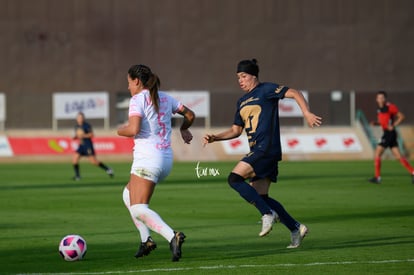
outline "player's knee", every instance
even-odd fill
[[[228,177],[228,184],[233,188],[238,184],[243,183],[245,179],[241,176],[235,173],[231,172]]]
[[[130,212],[132,216],[141,220],[145,220],[145,217],[148,209],[148,205],[146,204],[135,204],[130,207]]]

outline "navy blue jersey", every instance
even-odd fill
[[[276,159],[281,160],[281,154],[280,133],[279,124],[278,101],[284,98],[286,91],[290,88],[273,83],[260,83],[253,90],[247,93],[240,98],[237,103],[237,110],[235,115],[234,124],[242,127],[245,129],[248,139],[251,152],[252,151],[264,151],[266,154],[275,156]]]
[[[92,132],[92,127],[89,123],[85,122],[84,121],[82,125],[76,125],[75,128],[75,134],[78,130],[78,129],[83,131],[86,135],[87,134]],[[80,145],[83,146],[87,147],[91,147],[93,146],[91,138],[81,138],[80,141]]]

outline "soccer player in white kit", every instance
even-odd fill
[[[141,243],[135,257],[139,258],[147,255],[157,246],[150,235],[150,229],[161,235],[169,242],[172,255],[172,261],[178,261],[181,257],[181,246],[185,238],[184,233],[175,231],[163,221],[159,215],[148,207],[152,195],[157,183],[163,180],[170,172],[173,162],[173,154],[171,146],[171,118],[174,113],[180,114],[185,118],[180,128],[181,136],[185,143],[189,144],[193,138],[191,133],[188,129],[192,124],[195,118],[194,112],[166,93],[158,91],[160,83],[159,78],[146,65],[133,65],[128,71],[128,88],[132,96],[129,106],[129,116],[128,123],[117,130],[119,136],[134,137],[133,163],[131,169],[130,181],[124,189],[123,199],[141,236]]]

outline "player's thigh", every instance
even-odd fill
[[[96,155],[89,155],[88,158],[91,163],[95,165],[98,165],[99,163],[99,162],[96,157]]]
[[[233,169],[232,172],[241,176],[244,178],[251,178],[255,176],[254,170],[252,166],[248,163],[243,161],[239,161]]]
[[[398,146],[395,146],[391,148],[391,151],[396,159],[400,159],[402,157]]]
[[[268,194],[271,182],[269,178],[261,178],[263,179],[258,179],[254,181],[251,181],[250,184],[260,195],[264,195]]]
[[[381,157],[385,150],[385,149],[386,148],[381,145],[377,145],[375,152],[375,157]]]
[[[130,197],[130,205],[139,204],[149,204],[151,198],[154,191],[155,185],[155,183],[147,179],[131,174],[129,184],[128,182],[127,188],[129,189]]]
[[[73,155],[73,156],[72,160],[73,164],[77,164],[79,162],[81,155],[77,152],[76,151]]]

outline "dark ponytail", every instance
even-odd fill
[[[152,103],[156,112],[158,113],[159,111],[159,99],[158,90],[160,86],[160,80],[156,74],[152,73],[151,69],[148,66],[139,64],[141,65],[132,65],[128,71],[128,74],[132,80],[137,78],[142,82],[144,87],[148,89],[149,89]]]
[[[159,112],[159,97],[158,90],[160,86],[160,81],[157,75],[152,73],[151,77],[149,79],[146,84],[146,86],[149,90],[150,92],[151,100],[157,113]]]

